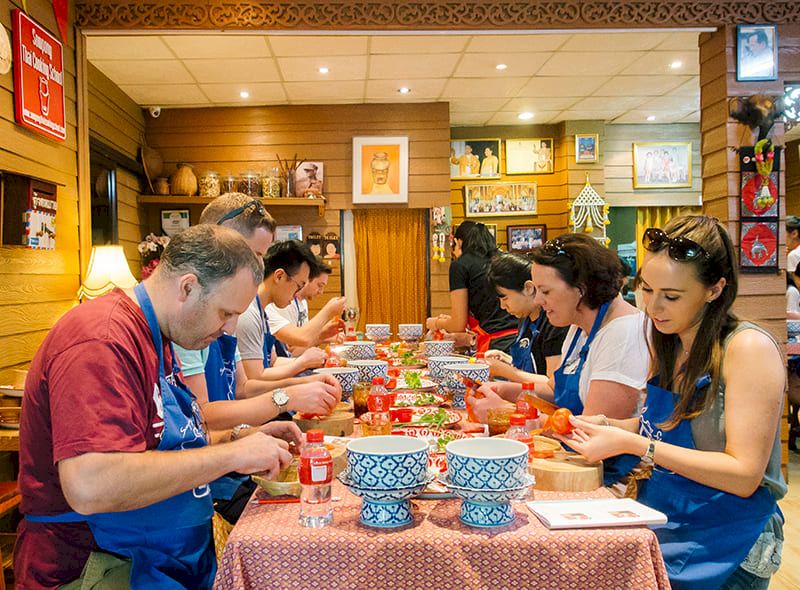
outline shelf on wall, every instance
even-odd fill
[[[181,205],[185,206],[194,205],[206,205],[215,199],[195,196],[163,195],[140,195],[138,198],[138,204],[175,205]],[[319,216],[322,217],[325,211],[325,199],[321,198],[310,199],[306,198],[262,198],[261,201],[267,209],[273,206],[296,206],[317,207]]]

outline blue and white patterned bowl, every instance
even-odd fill
[[[340,352],[340,356],[348,360],[365,360],[374,359],[376,355],[376,351],[375,342],[371,341],[354,341],[343,343],[344,349]]]
[[[325,373],[333,375],[339,382],[343,392],[348,394],[353,392],[354,385],[359,381],[359,371],[357,368],[345,367],[327,367],[323,368],[314,369],[314,373],[321,374]]]
[[[423,335],[423,324],[398,324],[398,338],[405,341],[411,341],[420,339]]]
[[[513,488],[523,485],[526,480],[528,461],[528,446],[521,442],[502,438],[472,438],[452,441],[445,446],[449,477],[453,485],[470,489],[497,490]]]
[[[364,499],[360,513],[360,521],[367,526],[386,528],[401,526],[408,524],[413,521],[410,499],[417,495],[436,478],[436,473],[427,473],[424,480],[412,486],[389,490],[373,489],[362,487],[353,483],[349,471],[344,471],[337,476],[340,482],[348,488],[351,493]]]
[[[444,371],[444,367],[450,364],[466,363],[469,359],[467,357],[456,355],[451,355],[447,356],[436,356],[428,357],[428,367],[429,375],[432,379],[439,380],[443,379],[445,375]]]
[[[489,378],[489,365],[479,362],[473,363],[463,362],[461,363],[448,363],[442,368],[444,375],[443,380],[443,384],[447,387],[454,389],[465,389],[465,386],[458,375],[463,375],[477,382],[486,382]]]
[[[425,480],[428,461],[428,446],[425,440],[410,437],[390,436],[377,436],[354,439],[347,444],[346,456],[350,479],[356,486],[377,490],[389,490],[413,486]]]
[[[383,360],[365,360],[352,360],[348,361],[348,367],[357,368],[359,375],[358,382],[364,382],[371,383],[372,379],[376,377],[381,377],[387,380],[388,374],[388,362]]]
[[[442,356],[452,355],[454,348],[454,342],[449,340],[427,340],[422,343],[423,350],[423,354],[426,358]]]
[[[391,335],[390,324],[366,324],[365,329],[365,337],[369,340],[377,342],[383,342],[388,341]]]
[[[448,473],[439,475],[439,481],[452,493],[462,499],[460,514],[460,520],[469,526],[484,527],[492,527],[501,526],[511,523],[515,518],[515,513],[509,502],[526,498],[529,489],[535,482],[535,478],[527,474],[524,481],[520,486],[498,490],[473,489],[454,485],[449,479]]]

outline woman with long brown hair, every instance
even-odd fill
[[[613,420],[607,426],[603,417],[572,418],[575,432],[561,439],[592,461],[624,453],[642,456],[638,500],[667,514],[669,523],[656,529],[673,589],[766,588],[781,559],[782,517],[776,503],[787,491],[781,472],[779,425],[786,375],[778,345],[767,333],[753,324],[739,320],[730,310],[737,294],[736,254],[731,240],[718,220],[704,216],[681,216],[670,221],[663,230],[650,227],[642,240],[647,251],[641,270],[641,285],[648,315],[654,329],[650,338],[651,376],[641,419]]]

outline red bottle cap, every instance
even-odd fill
[[[306,432],[306,441],[309,443],[318,443],[324,441],[324,431],[319,429],[311,429]]]
[[[372,385],[384,385],[385,382],[383,377],[374,377],[372,380]]]
[[[509,421],[510,425],[515,426],[524,426],[526,422],[527,418],[524,414],[515,413],[510,415]]]
[[[535,391],[535,383],[523,383],[522,385],[522,389],[525,390]]]

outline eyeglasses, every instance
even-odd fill
[[[266,216],[266,211],[260,201],[255,198],[244,205],[230,211],[221,218],[217,223],[217,225],[221,225],[226,221],[230,220],[242,214],[246,211],[251,208],[258,214],[264,217]]]
[[[292,277],[287,274],[286,276],[288,280],[292,282],[296,286],[295,295],[301,291],[305,286],[305,284],[301,284],[298,282]]]
[[[656,228],[648,228],[644,233],[642,241],[643,247],[649,251],[654,252],[658,252],[666,246],[670,257],[677,261],[684,261],[695,260],[702,257],[710,260],[710,256],[703,247],[692,240],[684,237],[680,237],[670,238],[663,230]]]
[[[570,257],[569,252],[565,249],[565,245],[564,241],[559,238],[555,238],[547,241],[542,247],[542,251],[546,254],[552,256],[558,256],[562,255],[565,256]]]

